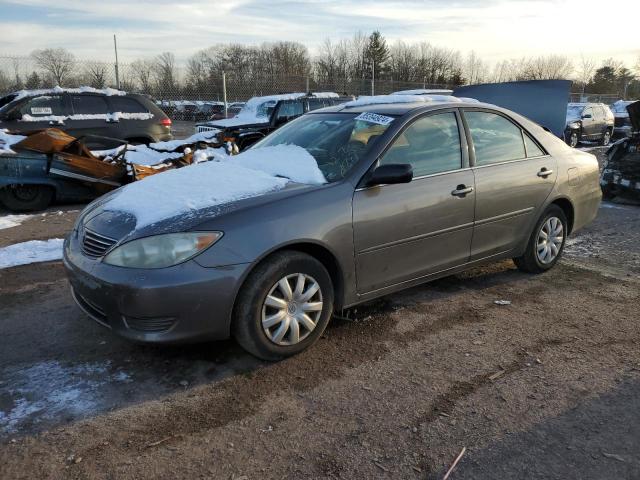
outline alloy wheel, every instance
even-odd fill
[[[312,333],[321,317],[323,306],[322,292],[319,283],[312,277],[303,273],[296,273],[285,276],[272,286],[263,303],[261,321],[263,330],[269,340],[274,343],[281,346],[294,345],[302,341]]]
[[[570,136],[570,146],[573,148],[577,147],[578,143],[578,135],[576,132],[572,132]]]
[[[559,218],[553,216],[550,217],[544,222],[539,231],[536,244],[536,255],[539,262],[546,265],[554,261],[558,255],[564,241],[564,230],[562,222]]]
[[[611,138],[611,133],[608,131],[606,131],[603,138],[602,144],[605,146],[609,145]]]

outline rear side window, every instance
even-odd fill
[[[282,102],[278,110],[277,117],[280,118],[285,118],[299,116],[303,114],[303,104],[299,100],[294,102]]]
[[[331,103],[327,102],[325,99],[321,98],[312,98],[308,100],[308,105],[309,111],[311,111],[326,107],[327,106],[331,105]]]
[[[433,115],[420,118],[412,123],[399,135],[381,160],[380,164],[408,163],[412,165],[415,177],[460,169],[462,164],[462,156],[459,132],[456,116],[453,112]]]
[[[134,99],[120,96],[113,96],[109,99],[112,105],[112,109],[114,112],[131,113],[148,113],[148,111],[141,103]]]
[[[109,109],[104,97],[93,95],[75,95],[71,97],[74,114],[92,115],[99,114],[109,114]]]
[[[34,118],[52,116],[58,116],[65,115],[65,112],[63,100],[61,96],[53,95],[55,96],[42,96],[31,98],[20,106],[19,110],[23,117],[27,115]]]
[[[522,132],[520,128],[503,116],[488,112],[474,111],[466,111],[465,116],[471,135],[475,149],[476,165],[484,165],[513,160],[524,159],[526,156]]]

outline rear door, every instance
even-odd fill
[[[500,113],[481,109],[464,109],[464,116],[472,146],[472,158],[476,187],[475,221],[470,261],[502,254],[515,248],[529,237],[533,222],[539,216],[541,207],[552,189],[557,177],[556,161],[543,150],[531,136],[507,116]]]
[[[353,201],[353,221],[358,293],[363,294],[423,277],[464,263],[468,260],[472,236],[475,198],[473,172],[467,167],[466,142],[459,134],[460,118],[455,110],[420,117],[406,126],[379,160],[380,164],[410,163],[414,171],[414,179],[408,184],[382,185],[356,189]]]
[[[122,96],[112,96],[108,98],[110,105],[111,119],[112,123],[110,136],[117,138],[126,139],[134,138],[139,139],[152,139],[150,126],[153,122],[158,123],[161,119],[155,119],[151,120],[153,116],[145,106],[140,102],[133,98]]]
[[[67,122],[67,130],[70,135],[77,137],[88,135],[96,135],[109,136],[110,126],[109,106],[104,95],[84,94],[71,94],[70,96],[73,115]]]

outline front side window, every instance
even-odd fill
[[[479,166],[513,160],[524,159],[526,156],[522,132],[520,128],[503,116],[489,112],[475,111],[465,111],[465,116],[473,142],[475,151],[476,165]]]
[[[103,114],[105,115],[109,113],[109,109],[104,97],[95,95],[75,95],[70,98],[72,98],[73,113],[77,115],[99,115]]]
[[[364,114],[350,113],[319,113],[304,115],[286,124],[255,144],[252,149],[278,145],[297,145],[307,150],[315,159],[318,165],[328,182],[340,181],[368,152],[378,137],[384,133],[394,119],[384,125],[362,118]]]
[[[23,119],[38,119],[39,117],[60,116],[65,115],[63,100],[61,96],[55,95],[50,96],[40,96],[32,98],[22,104],[19,108],[20,113]]]
[[[418,119],[404,129],[384,155],[380,163],[387,164],[410,163],[413,168],[414,177],[427,175],[459,169],[462,165],[462,153],[458,125],[455,113],[450,112],[426,116]]]

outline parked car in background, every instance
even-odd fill
[[[319,92],[317,93],[296,93],[258,97],[254,97],[247,102],[235,117],[196,124],[196,132],[201,132],[215,130],[220,130],[220,137],[235,143],[240,150],[245,149],[271,132],[288,122],[308,112],[326,107],[340,104],[353,99],[353,97],[340,97],[337,93],[329,92]]]
[[[211,116],[208,120],[221,120],[227,118],[232,118],[239,114],[246,102],[236,102],[228,104],[226,116],[224,110],[224,104],[218,112]]]
[[[139,342],[169,343],[235,337],[244,348],[260,358],[274,360],[293,355],[317,342],[335,311],[487,262],[513,257],[518,268],[531,273],[547,272],[559,261],[568,236],[595,219],[601,198],[597,157],[570,147],[542,127],[513,112],[492,105],[457,99],[397,103],[397,95],[361,99],[310,113],[288,123],[240,155],[158,175],[119,190],[85,208],[64,244],[64,262],[75,300],[88,315],[114,333]],[[164,200],[161,185],[173,194]]]
[[[52,89],[40,90],[24,90],[12,93],[0,99],[0,127],[16,133],[26,133],[47,128],[55,127],[77,138],[88,135],[104,136],[128,141],[130,143],[145,143],[172,140],[171,119],[147,96],[110,89],[99,90],[88,87],[65,89],[57,87]]]
[[[564,135],[565,140],[568,145],[575,148],[581,141],[598,141],[602,145],[609,145],[614,129],[614,116],[610,108],[606,105],[602,103],[569,103],[567,107],[566,125]]]
[[[614,136],[624,137],[626,136],[630,136],[632,131],[632,123],[629,114],[627,110],[627,106],[635,102],[633,101],[629,101],[619,100],[611,105],[610,108],[614,115]]]

